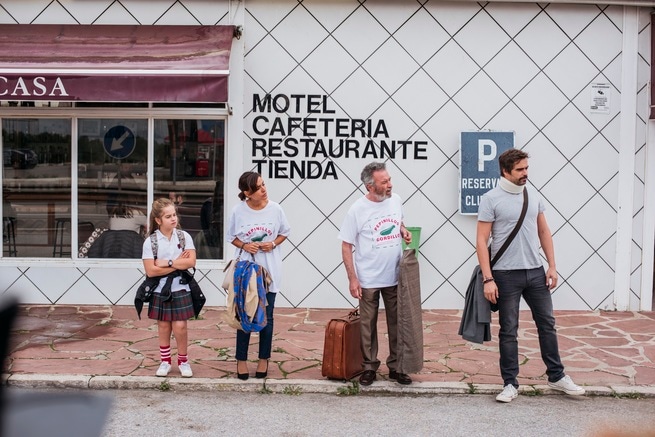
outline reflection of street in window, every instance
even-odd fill
[[[16,243],[20,257],[52,257],[57,221],[68,220],[60,242],[65,252],[76,253],[88,237],[89,230],[79,226],[88,223],[101,230],[141,231],[147,227],[147,217],[148,153],[147,138],[136,134],[148,132],[147,120],[140,118],[136,120],[85,118],[86,114],[78,119],[76,162],[72,162],[71,118],[6,118],[2,120],[3,190],[8,196],[3,203],[3,217],[15,216]],[[202,238],[207,249],[206,258],[217,258],[222,250],[222,212],[212,214],[212,197],[216,180],[223,176],[224,120],[183,120],[155,119],[154,136],[154,188],[158,196],[170,196],[178,209],[179,224],[194,237]],[[115,159],[106,153],[103,143],[105,128],[120,124],[134,129],[137,143],[134,152],[125,159]],[[72,217],[72,171],[76,172],[77,196],[76,217]],[[7,235],[7,221],[3,220],[3,240]],[[216,208],[222,208],[222,193]]]
[[[3,152],[3,167],[12,167],[18,169],[33,169],[38,163],[37,153],[31,149],[5,149]]]

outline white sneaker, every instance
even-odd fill
[[[170,371],[172,367],[170,363],[163,361],[160,365],[156,372],[156,376],[161,377],[166,377]]]
[[[549,387],[555,390],[561,391],[569,395],[585,395],[585,390],[581,387],[575,384],[567,374],[557,382],[548,382]]]
[[[496,400],[499,402],[509,403],[510,402],[517,397],[518,397],[518,390],[511,384],[507,384],[504,388],[502,392],[496,396]]]
[[[179,364],[179,368],[182,377],[190,377],[194,376],[189,363],[187,360],[187,362]]]

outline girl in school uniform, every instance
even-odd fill
[[[178,231],[178,219],[174,203],[165,197],[154,201],[151,210],[149,224],[150,237],[144,241],[142,258],[147,277],[163,276],[153,294],[153,298],[149,305],[148,317],[157,321],[161,362],[155,376],[166,377],[171,369],[171,332],[175,336],[177,348],[177,364],[182,377],[189,377],[193,375],[188,359],[188,339],[187,320],[195,316],[189,285],[180,282],[181,276],[174,276],[171,283],[170,293],[164,289],[169,274],[195,267],[196,261],[196,252],[191,236],[184,231]],[[183,233],[184,241],[180,241],[179,232]],[[153,249],[153,238],[156,244]]]

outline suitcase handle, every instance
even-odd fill
[[[349,320],[351,320],[359,317],[360,316],[358,307],[357,307],[351,311],[347,316]]]

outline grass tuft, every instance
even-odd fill
[[[338,395],[346,396],[350,396],[357,395],[361,392],[359,382],[357,381],[350,381],[351,385],[344,387],[340,387],[336,390]]]

